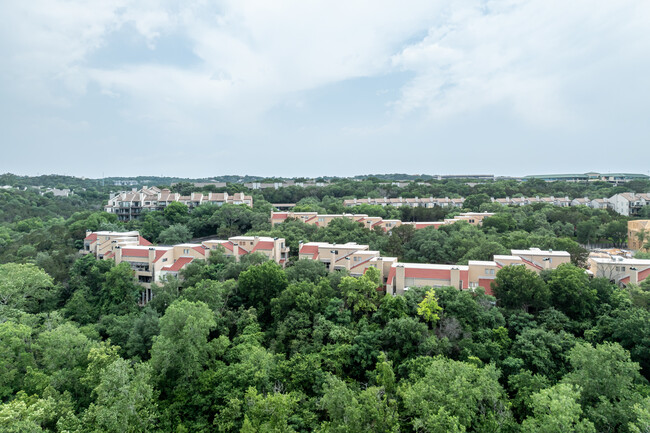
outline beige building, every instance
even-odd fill
[[[315,212],[301,212],[286,211],[282,212],[271,212],[271,225],[274,226],[285,221],[289,218],[294,218],[308,224],[315,225],[319,227],[325,227],[334,219],[346,218],[353,221],[363,224],[365,228],[372,229],[378,227],[385,231],[389,231],[396,227],[403,225],[413,225],[416,229],[425,228],[431,226],[438,228],[443,225],[455,223],[461,221],[465,221],[473,225],[481,225],[484,219],[495,214],[484,212],[485,213],[470,212],[462,213],[452,218],[439,222],[403,222],[399,220],[385,220],[380,217],[375,217],[362,214],[319,214]]]
[[[211,240],[200,243],[187,243],[170,246],[154,246],[135,232],[87,232],[82,253],[93,254],[100,259],[113,259],[118,264],[126,261],[134,271],[137,282],[145,288],[142,296],[141,303],[147,303],[151,298],[152,294],[150,288],[152,283],[160,283],[165,276],[170,275],[177,276],[182,269],[195,260],[206,260],[214,251],[219,250],[228,257],[235,257],[236,262],[240,260],[241,256],[253,253],[260,253],[284,267],[288,257],[289,251],[284,238],[276,238],[256,236],[238,236],[232,237],[227,240]]]
[[[193,193],[187,196],[182,196],[178,193],[173,193],[167,189],[161,189],[154,187],[144,187],[138,191],[134,189],[129,192],[124,191],[111,197],[105,207],[105,212],[117,214],[119,221],[127,221],[139,218],[143,212],[156,210],[160,211],[173,202],[179,202],[185,204],[191,209],[203,204],[210,204],[220,206],[224,204],[243,204],[253,207],[253,201],[251,196],[247,196],[242,193],[238,193],[231,195],[227,193]]]
[[[589,257],[588,261],[589,267],[589,271],[596,277],[606,278],[615,283],[624,286],[631,284],[637,284],[643,281],[650,276],[650,260],[630,258],[625,258],[617,256],[609,257]]]
[[[632,220],[628,222],[628,248],[631,250],[644,250],[644,246],[650,241],[650,220]]]
[[[137,233],[137,231],[123,232],[97,231],[97,232],[87,231],[84,241],[84,246],[81,254],[94,254],[97,258],[102,259],[107,253],[111,253],[116,245],[123,246],[149,246],[152,244]]]
[[[520,265],[538,273],[545,269],[555,269],[561,264],[571,262],[569,253],[561,251],[547,251],[534,248],[527,250],[512,250],[510,255],[495,255],[493,261],[469,261],[467,265],[426,264],[414,263],[402,263],[393,257],[382,257],[378,251],[371,251],[367,245],[360,245],[352,242],[344,244],[333,244],[322,242],[300,243],[299,260],[316,260],[324,263],[330,272],[337,270],[346,270],[353,276],[363,275],[369,267],[377,268],[387,294],[401,294],[410,287],[441,287],[451,286],[462,290],[482,287],[487,294],[492,294],[491,284],[500,268],[511,265]]]

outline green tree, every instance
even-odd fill
[[[287,277],[284,271],[275,262],[268,261],[259,265],[253,266],[239,275],[239,288],[238,293],[241,296],[245,306],[253,306],[258,312],[258,317],[261,323],[270,323],[271,318],[269,301],[273,298],[278,296],[288,285]]]
[[[598,300],[597,293],[590,285],[589,277],[584,270],[571,264],[562,264],[552,271],[552,272],[547,284],[551,294],[551,302],[553,306],[566,314],[573,319],[578,319],[589,317],[596,309]]]
[[[438,313],[442,312],[442,308],[438,304],[435,294],[435,291],[432,289],[427,291],[426,295],[423,301],[418,304],[417,314],[422,317],[424,321],[431,324],[434,329],[437,323],[440,318]]]
[[[209,352],[208,337],[210,332],[216,325],[214,314],[206,304],[202,302],[195,303],[185,300],[178,300],[168,307],[164,315],[160,320],[160,335],[154,338],[154,342],[151,351],[151,364],[158,381],[165,390],[169,390],[179,383],[185,383],[197,379],[207,359]]]
[[[377,290],[379,286],[379,272],[376,268],[370,267],[363,276],[358,278],[352,277],[343,277],[339,286],[346,304],[350,308],[356,313],[363,314],[371,313],[377,310],[380,298]]]
[[[640,402],[640,396],[635,390],[635,386],[643,381],[639,373],[639,364],[631,361],[629,353],[616,343],[605,343],[594,347],[586,343],[579,343],[570,352],[568,357],[573,370],[564,377],[563,382],[581,387],[582,392],[579,400],[586,416],[596,427],[597,431],[616,431],[625,427],[634,420],[633,409],[634,405]]]
[[[53,282],[52,278],[39,268],[32,264],[23,264],[7,263],[0,266],[0,306],[7,306],[13,308],[22,309],[29,312],[38,312],[41,303],[49,299],[53,296]]]
[[[525,268],[524,266],[515,266],[513,265],[504,267],[498,271],[495,279],[492,283],[492,289],[501,306],[507,308],[520,308],[527,312],[531,307],[539,310],[545,308],[548,304],[550,292],[547,286],[541,278],[534,272]]]
[[[8,321],[0,324],[0,401],[4,400],[23,388],[23,382],[28,369],[36,366],[33,352],[32,329],[26,325]]]
[[[182,224],[188,221],[189,215],[189,208],[185,204],[178,202],[173,202],[164,208],[164,215],[167,220],[172,224]]]
[[[192,238],[192,234],[188,227],[183,224],[175,224],[161,231],[158,237],[158,242],[162,244],[171,245],[183,243],[188,242]]]
[[[532,396],[532,407],[533,415],[525,420],[522,424],[523,431],[531,433],[554,433],[558,432],[575,433],[595,433],[596,431],[593,424],[588,420],[582,418],[582,409],[578,401],[580,397],[580,392],[578,387],[573,387],[567,384],[558,384],[550,388],[545,389]]]
[[[411,428],[415,431],[443,432],[448,431],[497,431],[498,427],[509,421],[511,415],[507,409],[505,393],[498,381],[499,371],[491,365],[481,368],[472,364],[441,358],[435,358],[429,362],[421,377],[412,377],[409,383],[401,383],[399,390],[403,404],[405,415],[409,417]]]
[[[127,361],[119,358],[101,370],[99,383],[93,391],[96,398],[86,411],[83,420],[85,425],[89,432],[126,433],[140,433],[157,431],[156,425],[157,417],[157,406],[153,387],[150,382],[151,368],[146,364],[137,364],[133,366]]]

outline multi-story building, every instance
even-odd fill
[[[650,220],[632,220],[628,222],[628,232],[627,236],[628,240],[628,248],[631,250],[642,250],[647,243],[650,242]]]
[[[638,193],[629,192],[617,194],[608,199],[611,208],[618,213],[625,216],[634,216],[638,215],[643,207],[650,205],[650,193]]]
[[[588,172],[590,173],[578,174],[561,174],[539,175],[533,175],[525,176],[523,180],[540,179],[549,182],[561,181],[570,182],[587,182],[602,181],[611,183],[617,185],[617,184],[629,182],[635,180],[642,180],[647,179],[650,177],[644,174],[622,173],[606,173]]]
[[[462,213],[452,218],[439,222],[403,222],[399,220],[385,220],[380,217],[374,217],[363,214],[319,214],[315,212],[300,212],[287,211],[283,212],[271,212],[271,222],[272,226],[283,222],[289,218],[294,218],[307,224],[311,224],[320,227],[325,227],[334,219],[346,218],[364,225],[364,227],[371,229],[378,227],[385,231],[389,231],[396,227],[403,225],[411,225],[418,229],[433,226],[437,228],[443,225],[455,223],[461,221],[465,221],[473,225],[481,225],[484,219],[494,215],[494,213],[482,212],[484,213],[472,212]]]
[[[154,187],[144,187],[139,190],[133,190],[129,192],[124,191],[111,197],[105,207],[105,212],[117,214],[119,221],[127,221],[138,218],[146,211],[164,210],[164,208],[173,202],[179,202],[185,204],[191,209],[200,205],[205,204],[221,205],[226,204],[244,204],[252,207],[253,203],[252,197],[244,195],[244,193],[238,193],[231,195],[227,193],[192,193],[187,196],[183,196],[178,193],[173,193],[167,189],[161,189]]]
[[[125,232],[97,231],[97,232],[87,231],[84,241],[84,247],[81,254],[94,254],[97,258],[102,259],[107,254],[112,252],[115,246],[127,247],[134,246],[151,246],[150,242],[142,237],[137,231]]]
[[[614,256],[608,257],[589,257],[588,261],[589,267],[589,271],[596,277],[606,278],[615,283],[624,286],[631,284],[637,284],[643,281],[650,276],[650,260],[630,258],[626,258]]]
[[[360,245],[353,242],[342,244],[333,244],[322,242],[300,243],[299,259],[321,261],[330,272],[337,270],[346,270],[353,276],[362,276],[369,267],[377,268],[387,294],[401,294],[410,287],[422,287],[427,286],[436,287],[451,286],[462,290],[482,287],[487,293],[491,294],[491,283],[494,279],[498,270],[505,266],[520,265],[538,273],[545,269],[554,269],[564,263],[570,263],[570,254],[563,251],[541,250],[537,248],[526,250],[512,250],[510,255],[495,255],[493,261],[469,261],[467,265],[401,263],[394,257],[382,257],[379,251],[371,251],[367,245]]]
[[[87,254],[91,253],[100,259],[113,259],[116,263],[127,262],[134,271],[137,280],[144,288],[149,289],[152,283],[160,283],[163,277],[170,274],[177,276],[179,272],[194,260],[204,260],[217,250],[221,251],[225,256],[232,257],[238,262],[243,255],[254,253],[260,253],[279,264],[284,266],[288,258],[289,250],[283,238],[276,238],[256,236],[238,236],[232,237],[227,240],[210,240],[200,243],[187,243],[170,246],[154,246],[136,232],[87,232],[82,252]],[[142,302],[148,302],[151,298],[151,292],[147,289],[143,295]]]
[[[464,202],[464,198],[451,198],[447,197],[443,198],[433,198],[435,197],[421,198],[417,197],[413,198],[404,198],[400,197],[396,198],[385,198],[370,198],[352,199],[344,200],[343,205],[346,207],[351,207],[364,204],[375,205],[401,207],[401,206],[430,208],[439,207],[455,207],[462,208]]]

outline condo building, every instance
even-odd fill
[[[439,222],[403,222],[399,220],[386,220],[379,217],[374,217],[363,214],[319,214],[315,212],[300,212],[287,211],[283,212],[271,212],[271,225],[274,226],[285,221],[289,218],[293,218],[308,224],[315,225],[319,227],[325,227],[334,219],[346,218],[353,221],[363,224],[366,228],[373,229],[377,227],[385,231],[389,231],[396,227],[403,225],[411,225],[418,229],[433,226],[437,228],[443,225],[455,223],[461,221],[465,221],[473,225],[481,225],[484,219],[494,215],[494,213],[482,212],[484,213],[472,212],[462,213],[452,218]]]
[[[210,204],[220,206],[224,204],[243,204],[253,207],[253,198],[242,193],[238,193],[231,195],[227,193],[192,193],[187,196],[183,196],[178,193],[173,193],[167,189],[160,189],[156,187],[144,187],[139,190],[125,191],[112,196],[105,207],[105,212],[116,214],[119,221],[128,221],[139,218],[147,211],[159,211],[163,210],[170,204],[174,202],[180,202],[192,209],[203,204]]]
[[[255,253],[259,253],[274,261],[283,267],[288,259],[289,250],[283,238],[275,238],[259,236],[238,236],[232,237],[227,240],[210,240],[199,243],[186,243],[169,246],[154,246],[136,232],[87,232],[82,253],[93,254],[99,259],[113,259],[116,264],[127,262],[134,271],[137,282],[145,288],[141,302],[146,303],[152,298],[150,288],[152,283],[159,283],[168,275],[178,276],[179,272],[195,260],[206,260],[211,254],[218,250],[228,257],[234,257],[237,262],[244,255]]]

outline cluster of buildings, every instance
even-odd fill
[[[575,183],[582,182],[592,182],[601,181],[610,183],[616,185],[629,182],[635,180],[646,180],[650,178],[649,176],[643,174],[627,173],[607,173],[589,172],[582,174],[560,174],[538,175],[529,175],[524,177],[523,180],[539,179],[548,182],[562,181]]]
[[[628,258],[610,255],[601,256],[592,254],[588,259],[589,271],[591,276],[606,278],[615,283],[621,286],[626,286],[630,284],[638,284],[642,282],[650,276],[650,260],[646,259]]]
[[[605,209],[609,208],[624,216],[637,216],[644,206],[650,205],[650,193],[629,193],[616,194],[609,198],[600,198],[592,199],[585,197],[571,199],[567,196],[563,197],[556,197],[552,196],[546,197],[521,197],[491,198],[491,202],[506,206],[523,206],[538,203],[542,203],[561,207],[584,206],[596,209]],[[421,198],[417,197],[413,198],[384,198],[373,198],[349,199],[343,201],[344,207],[352,207],[365,204],[371,205],[390,206],[398,207],[402,206],[431,208],[438,207],[453,207],[460,208],[464,206],[465,198],[437,198],[431,197]]]
[[[221,205],[226,204],[243,204],[253,207],[253,197],[240,193],[236,193],[230,196],[227,192],[219,193],[192,193],[186,196],[171,192],[169,189],[160,189],[156,187],[145,187],[139,190],[134,189],[129,192],[124,191],[111,196],[105,208],[106,212],[116,214],[119,221],[128,221],[139,218],[145,211],[160,211],[173,202],[179,202],[185,204],[191,209],[200,205],[205,204]]]
[[[308,224],[320,227],[326,227],[332,220],[344,218],[363,224],[366,228],[371,229],[378,227],[385,231],[389,231],[396,227],[403,225],[412,225],[415,229],[419,229],[432,226],[437,228],[443,225],[464,221],[472,225],[481,225],[484,219],[494,215],[494,213],[482,212],[484,213],[472,212],[462,213],[454,217],[437,222],[404,222],[394,219],[384,219],[380,217],[369,216],[365,214],[319,214],[316,212],[300,212],[287,211],[283,212],[271,212],[271,225],[274,226],[285,221],[289,218],[293,218]]]
[[[300,243],[299,260],[316,260],[325,264],[329,271],[346,270],[353,276],[362,276],[370,266],[378,269],[387,294],[396,295],[402,294],[411,287],[454,287],[460,290],[475,289],[481,287],[491,295],[491,284],[500,268],[510,265],[521,265],[538,273],[545,269],[554,269],[561,264],[570,262],[570,253],[563,251],[545,251],[535,248],[527,250],[511,250],[511,255],[495,255],[492,261],[469,261],[467,265],[428,264],[414,263],[401,263],[394,257],[382,257],[379,251],[371,251],[367,245],[360,245],[352,242],[344,244],[333,244],[321,242]]]
[[[95,255],[99,259],[112,259],[118,264],[126,261],[134,271],[137,281],[146,289],[142,294],[141,302],[146,304],[151,298],[152,294],[150,288],[152,283],[160,283],[166,275],[178,276],[179,271],[195,260],[206,260],[214,250],[219,250],[227,256],[232,257],[237,261],[244,255],[255,253],[260,253],[284,267],[290,251],[283,238],[276,238],[256,236],[238,236],[232,237],[227,240],[210,240],[199,243],[187,243],[170,246],[154,246],[135,231],[130,232],[88,231],[85,238],[82,253]]]
[[[627,234],[628,242],[628,248],[631,250],[648,250],[644,247],[650,242],[650,220],[632,220],[628,222],[628,230]]]

